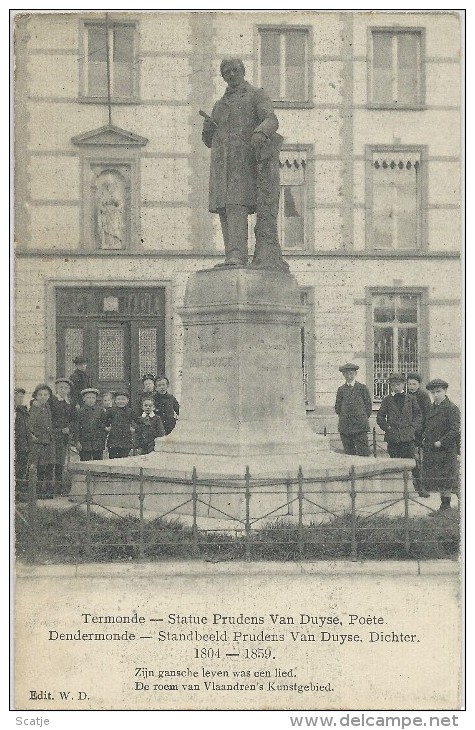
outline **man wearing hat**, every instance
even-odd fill
[[[350,455],[369,456],[370,453],[367,434],[369,430],[369,417],[372,411],[372,402],[367,386],[356,381],[356,374],[359,366],[353,363],[346,363],[338,368],[345,378],[346,383],[338,388],[335,405],[335,411],[339,417],[338,428],[345,453]]]
[[[103,458],[103,454],[106,438],[106,432],[103,420],[103,410],[97,403],[97,398],[99,394],[99,390],[92,388],[87,388],[82,390],[81,395],[83,400],[83,404],[79,409],[77,416],[77,426],[76,430],[77,440],[77,447],[81,461],[100,460]]]
[[[70,380],[63,377],[55,379],[55,395],[51,398],[50,405],[54,435],[55,449],[55,465],[54,469],[55,487],[56,493],[62,494],[65,490],[63,483],[63,472],[65,464],[70,440],[74,430],[76,418],[76,410],[70,399],[71,386],[72,384]]]
[[[87,358],[81,355],[74,358],[73,362],[76,366],[76,368],[70,376],[69,380],[71,381],[71,401],[74,407],[78,410],[81,405],[81,391],[88,388],[91,388],[92,385],[90,376],[87,372]]]
[[[422,416],[422,426],[420,431],[416,431],[415,438],[416,454],[415,452],[416,465],[412,473],[415,487],[419,494],[423,491],[421,487],[420,474],[421,453],[422,441],[422,435],[425,425],[426,416],[432,405],[431,399],[426,389],[421,387],[422,379],[421,375],[416,372],[411,372],[407,374],[407,391],[416,397]]]
[[[29,416],[27,408],[23,403],[23,399],[26,392],[24,388],[19,387],[14,390],[15,419],[14,430],[15,458],[14,466],[15,470],[15,499],[21,501],[26,500],[28,492],[28,468],[29,456],[31,449],[31,436],[29,424]]]
[[[421,431],[422,425],[422,415],[415,395],[404,392],[406,376],[398,373],[391,373],[388,378],[390,385],[391,393],[383,399],[376,420],[378,425],[384,433],[384,440],[387,444],[388,455],[392,458],[400,458],[415,459],[415,435]],[[420,496],[428,497],[430,493],[419,491]]]
[[[457,455],[459,451],[460,439],[460,409],[447,398],[448,383],[441,379],[433,379],[425,387],[432,393],[433,403],[427,415],[422,443],[423,455],[421,474],[422,484],[425,490],[439,491],[441,496],[440,510],[450,509],[451,493],[458,490],[459,469]]]

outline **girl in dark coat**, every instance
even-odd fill
[[[32,443],[30,459],[30,475],[32,480],[36,480],[38,498],[47,499],[53,497],[54,483],[55,443],[50,405],[52,396],[51,388],[45,384],[40,384],[34,389],[29,415],[29,424]]]
[[[128,393],[122,391],[115,394],[114,407],[107,410],[102,417],[102,422],[108,431],[108,447],[110,459],[127,457],[130,451],[133,447],[133,435],[135,432],[135,419],[132,410],[128,404],[129,400]]]
[[[14,394],[15,402],[15,423],[14,428],[15,450],[15,486],[16,498],[18,501],[26,499],[28,490],[28,465],[31,448],[31,436],[29,424],[29,416],[27,408],[23,403],[23,398],[26,390],[22,388],[15,388]]]
[[[170,393],[168,393],[169,381],[166,376],[159,376],[156,380],[156,393],[154,394],[155,406],[155,411],[160,417],[167,436],[175,427],[177,418],[178,418],[180,406],[176,398]]]

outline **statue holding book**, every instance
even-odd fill
[[[246,266],[248,261],[248,216],[256,212],[256,223],[255,230],[256,244],[252,267],[288,270],[288,266],[283,259],[278,237],[277,226],[280,187],[279,174],[279,152],[283,139],[277,132],[278,122],[271,100],[264,91],[251,85],[246,81],[244,63],[239,59],[224,59],[221,64],[221,75],[228,85],[224,95],[214,106],[211,117],[200,111],[204,118],[202,137],[204,143],[211,151],[209,198],[209,211],[219,214],[225,247],[225,262],[221,266]]]

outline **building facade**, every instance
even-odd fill
[[[209,151],[202,143],[200,108],[209,113],[226,88],[219,72],[220,60],[233,55],[244,59],[247,81],[264,88],[273,99],[282,133],[280,231],[283,252],[298,282],[308,314],[302,334],[302,369],[307,410],[317,429],[334,424],[333,401],[341,378],[337,367],[348,359],[360,364],[359,379],[372,389],[375,411],[386,391],[389,372],[419,370],[425,381],[439,376],[449,380],[451,399],[460,404],[461,240],[460,19],[457,13],[267,12],[114,13],[29,14],[16,18],[15,37],[15,381],[31,392],[37,382],[71,374],[75,355],[86,354],[94,383],[103,390],[125,387],[137,394],[144,372],[167,373],[173,391],[179,398],[183,333],[178,313],[189,273],[218,264],[224,253],[218,217],[207,212]]]

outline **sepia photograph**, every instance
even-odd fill
[[[463,621],[463,328],[464,10],[11,10],[13,179],[12,388],[13,666],[11,709],[25,713],[64,710],[132,710],[443,711],[455,726],[454,711],[464,710]]]

